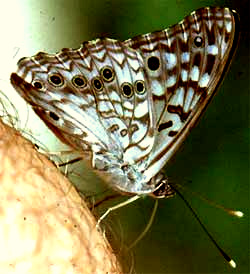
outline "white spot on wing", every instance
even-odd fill
[[[184,100],[184,88],[182,87],[178,87],[180,88],[177,88],[173,97],[171,98],[170,103],[171,105],[175,105],[176,106],[181,105],[182,107]]]
[[[194,92],[193,88],[189,87],[187,91],[185,101],[184,106],[183,108],[184,112],[188,112],[190,110],[190,106],[193,98]]]
[[[182,81],[185,81],[183,82],[187,81],[188,75],[188,74],[187,70],[181,70],[181,75]]]
[[[125,101],[123,104],[124,107],[130,110],[134,109],[133,108],[133,104],[129,101]]]
[[[139,118],[143,116],[147,113],[148,113],[148,103],[146,99],[145,101],[136,105],[135,109],[134,114],[136,118]]]
[[[171,70],[172,69],[176,66],[177,61],[176,56],[174,53],[166,53],[166,58],[167,62],[166,64],[166,68]]]
[[[176,82],[176,76],[171,76],[167,79],[166,86],[169,87],[173,86]]]
[[[202,87],[207,87],[208,83],[210,79],[210,77],[208,73],[205,73],[200,79],[198,85],[199,83],[199,87],[204,88]]]
[[[199,68],[196,66],[194,66],[191,71],[190,76],[191,80],[194,81],[198,81],[199,77]]]
[[[181,87],[177,89],[176,92],[177,99],[176,101],[176,105],[183,105],[184,99],[184,89],[185,88]]]
[[[188,63],[190,60],[190,53],[186,52],[185,52],[181,54],[181,62],[184,63]]]
[[[214,45],[211,45],[207,47],[207,53],[213,55],[217,55],[218,53],[218,47]]]
[[[191,104],[190,109],[193,109],[195,107],[199,100],[201,95],[199,94],[195,94]]]
[[[232,30],[232,22],[231,21],[227,21],[225,22],[226,30],[229,34]]]
[[[100,112],[105,112],[112,111],[113,109],[113,108],[112,104],[108,101],[104,102],[105,101],[100,101],[98,105],[98,108]]]
[[[153,80],[151,84],[152,91],[154,95],[159,96],[165,95],[164,94],[165,92],[163,87],[159,82],[158,80]]]
[[[121,98],[120,97],[116,91],[112,90],[109,94],[110,100],[112,101],[121,102]]]

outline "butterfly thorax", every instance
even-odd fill
[[[145,162],[135,163],[130,163],[126,162],[122,159],[117,158],[114,154],[108,153],[102,153],[98,152],[92,154],[92,166],[97,173],[114,189],[120,192],[128,195],[139,194],[143,195],[150,194],[156,198],[165,198],[173,195],[174,192],[163,173],[159,173],[157,174],[149,180],[142,171],[142,168],[145,168]]]
[[[143,162],[139,163],[130,163],[126,161],[118,154],[107,152],[101,152],[100,151],[92,153],[92,166],[94,169],[107,183],[120,192],[126,193],[137,194],[145,194],[150,193],[154,191],[156,187],[153,182],[148,182],[146,177],[142,171],[143,166],[144,166]]]

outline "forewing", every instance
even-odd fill
[[[120,41],[109,39],[97,39],[93,41],[85,42],[78,50],[64,49],[55,55],[40,53],[30,58],[24,58],[19,61],[17,73],[11,74],[11,82],[15,88],[27,102],[31,104],[34,110],[62,141],[78,150],[90,150],[94,152],[110,153],[127,162],[135,161],[138,156],[138,151],[146,153],[149,144],[155,143],[146,140],[154,137],[152,133],[152,100],[148,100],[148,85],[145,81],[145,72],[142,57],[137,51],[125,46]]]

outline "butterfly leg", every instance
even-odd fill
[[[149,220],[145,228],[137,238],[137,239],[132,242],[128,248],[129,249],[133,248],[146,234],[152,225],[153,222],[155,217],[158,206],[158,201],[156,198],[153,210]]]

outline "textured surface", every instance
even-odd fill
[[[0,184],[1,188],[0,197],[1,202],[0,209],[0,273],[11,274],[62,274],[66,273],[79,274],[85,273],[87,274],[122,273],[109,245],[95,229],[95,220],[75,190],[66,179],[50,161],[36,151],[31,143],[21,137],[19,133],[0,122]]]

